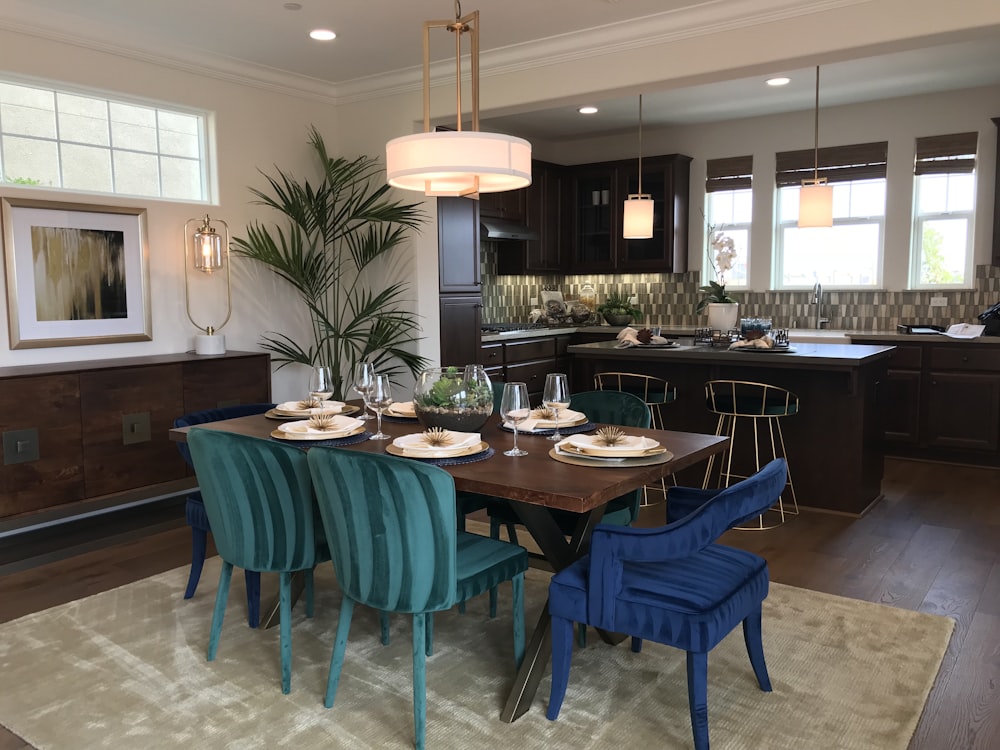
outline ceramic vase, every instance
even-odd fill
[[[732,330],[737,328],[739,317],[739,303],[709,303],[707,307],[709,327],[714,330],[727,331]]]

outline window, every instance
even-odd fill
[[[208,201],[206,142],[206,113],[166,109],[158,106],[106,99],[95,96],[0,80],[0,184],[36,185],[56,189],[199,201]]]
[[[977,132],[918,138],[915,151],[913,225],[910,262],[910,288],[934,288],[971,286],[973,269],[973,228],[975,185],[975,161],[977,145]]]
[[[772,280],[775,287],[787,289],[810,288],[818,281],[825,286],[841,288],[874,288],[880,286],[884,236],[886,190],[887,141],[819,149],[818,158],[813,149],[777,153],[776,158],[776,183],[777,189],[775,254]],[[818,161],[818,177],[825,177],[833,189],[833,227],[799,229],[797,225],[799,192],[802,180],[812,178]]]
[[[752,155],[708,160],[706,166],[706,216],[707,224],[732,239],[737,253],[732,267],[725,275],[726,287],[745,287],[749,286],[750,244],[750,233],[752,214]],[[706,237],[706,248],[710,239]]]

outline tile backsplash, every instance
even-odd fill
[[[496,253],[484,252],[482,256],[483,296],[483,322],[526,322],[531,310],[537,307],[541,289],[560,289],[566,299],[576,299],[583,284],[589,280],[596,289],[599,303],[613,287],[637,294],[639,308],[645,312],[644,323],[686,326],[706,323],[706,315],[693,312],[699,299],[700,273],[656,274],[506,276],[496,273]],[[943,325],[962,322],[975,323],[977,314],[1000,300],[1000,267],[985,265],[976,267],[975,289],[952,291],[828,291],[824,293],[823,316],[829,319],[827,328],[850,330],[893,330],[898,323],[927,323]],[[740,316],[770,316],[776,327],[797,328],[815,328],[815,309],[811,291],[734,292],[740,303]],[[930,307],[931,296],[947,298],[946,307]]]

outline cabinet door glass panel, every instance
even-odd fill
[[[612,264],[613,233],[612,178],[608,176],[581,176],[577,183],[577,217],[578,261],[583,263],[600,264]]]

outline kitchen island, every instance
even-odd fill
[[[721,346],[695,345],[691,339],[682,339],[679,346],[668,348],[636,347],[618,350],[613,341],[571,345],[566,350],[573,359],[574,390],[583,390],[592,384],[595,372],[616,371],[641,373],[664,378],[677,387],[677,400],[663,409],[667,429],[714,433],[717,417],[706,409],[704,383],[713,379],[731,379],[765,383],[786,388],[800,397],[800,413],[781,420],[790,468],[800,506],[860,516],[880,499],[883,470],[882,432],[878,403],[892,346],[795,343],[788,352],[729,350]],[[747,466],[753,463],[752,427],[747,427],[749,439],[737,437],[733,470],[745,475]],[[700,487],[701,478],[690,472],[679,482]]]

